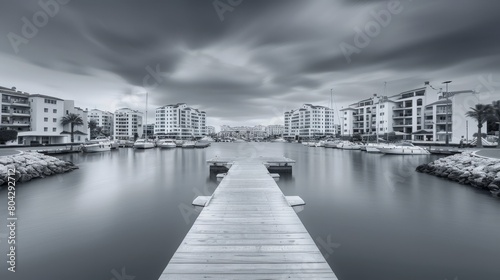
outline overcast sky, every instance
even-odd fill
[[[74,99],[77,106],[113,111],[124,106],[145,111],[145,91],[149,92],[149,119],[153,119],[155,108],[167,104],[182,102],[208,112],[208,125],[232,125],[281,124],[284,111],[299,107],[304,103],[330,106],[330,90],[333,89],[334,110],[384,91],[384,81],[387,95],[422,86],[426,80],[437,87],[445,80],[453,80],[450,90],[474,89],[484,91],[498,90],[500,79],[500,0],[403,0],[399,1],[335,0],[166,0],[160,1],[104,0],[25,0],[0,2],[0,15],[0,85],[32,93],[45,94],[67,99]]]

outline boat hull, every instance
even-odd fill
[[[154,148],[154,144],[152,143],[137,143],[133,145],[133,148],[138,149],[149,149]]]
[[[109,143],[105,144],[93,144],[83,145],[82,150],[83,151],[87,153],[103,152],[112,150],[111,149],[111,145]]]
[[[381,152],[385,154],[398,155],[428,155],[431,153],[427,150],[422,148],[414,149],[416,148],[378,148]]]

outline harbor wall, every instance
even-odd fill
[[[463,153],[441,158],[430,163],[421,165],[416,168],[417,172],[425,173],[433,175],[463,184],[490,191],[495,197],[500,197],[500,160],[480,157],[476,156],[471,153]]]
[[[0,185],[7,184],[9,177],[14,178],[16,182],[26,182],[36,178],[42,178],[56,174],[68,172],[79,168],[71,162],[62,160],[51,156],[49,156],[34,152],[24,152],[16,155],[4,156],[0,157]]]

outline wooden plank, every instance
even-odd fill
[[[198,253],[194,253],[178,252],[171,261],[171,263],[201,263],[199,264],[208,263],[220,264],[225,263],[238,263],[243,264],[247,263],[260,264],[283,263],[307,263],[311,262],[315,263],[322,262],[323,257],[319,252],[309,253],[289,253],[291,252],[283,253],[245,253],[241,252],[231,253],[211,253],[208,255],[202,255]]]
[[[293,163],[287,159],[260,158],[253,159],[214,159],[212,163],[230,163],[231,167],[200,214],[162,274],[160,279],[337,279],[313,240],[293,209],[290,205],[300,203],[299,199],[289,197],[287,200],[263,164],[267,162],[279,163]]]
[[[270,273],[259,273],[255,273],[243,274],[242,273],[236,274],[211,274],[207,273],[201,274],[162,274],[159,280],[196,280],[211,279],[224,280],[228,279],[233,280],[237,279],[240,280],[288,280],[292,280],[327,279],[334,280],[339,278],[333,276],[331,272],[321,273],[290,273],[286,274]]]

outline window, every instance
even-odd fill
[[[57,118],[53,118],[53,122],[56,123],[57,122]]]
[[[53,109],[53,113],[57,113],[57,109]]]
[[[48,118],[46,116],[44,119],[44,122],[48,122]]]
[[[44,112],[47,113],[48,113],[48,108],[44,108]]]
[[[48,127],[44,127],[44,131],[47,132],[48,131]]]
[[[55,127],[51,130],[54,132],[56,132],[57,129]]]

